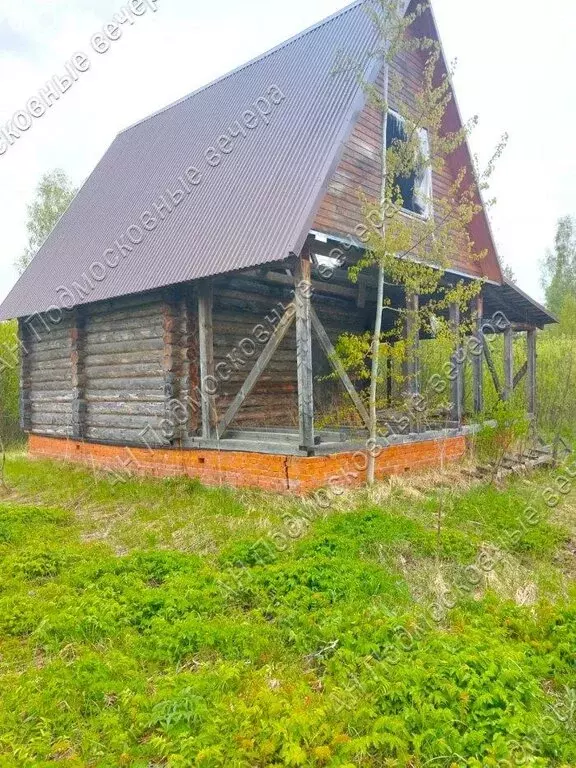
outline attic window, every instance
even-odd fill
[[[402,208],[405,212],[428,219],[432,211],[432,170],[430,164],[430,150],[428,133],[426,129],[418,128],[419,145],[414,172],[407,176],[396,176],[395,185],[399,188],[403,203]],[[407,142],[406,121],[402,116],[393,111],[388,111],[386,147],[390,148],[395,142]]]

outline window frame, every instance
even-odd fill
[[[429,221],[434,215],[434,209],[433,196],[434,192],[433,177],[433,170],[430,164],[426,169],[426,174],[428,177],[428,184],[430,192],[428,200],[426,200],[426,211],[423,213],[419,213],[403,206],[399,210],[400,213],[406,216],[419,219],[423,221]],[[406,118],[393,108],[389,107],[388,114],[393,116],[405,126]],[[418,128],[418,134],[421,141],[421,134],[425,133],[428,151],[428,162],[430,159],[430,150],[429,133],[426,128]],[[384,156],[388,149],[386,126],[384,127],[383,134]],[[416,170],[414,173],[416,185]]]

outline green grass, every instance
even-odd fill
[[[347,493],[323,514],[294,499],[204,487],[192,481],[111,481],[83,470],[9,455],[6,491],[0,493],[0,766],[204,766],[208,767],[329,766],[576,766],[576,597],[572,549],[576,536],[572,494],[555,510],[547,510],[540,491],[554,480],[554,473],[542,473],[499,489],[488,486],[424,489],[401,482],[368,492]],[[495,569],[471,583],[468,568],[487,552],[497,553]],[[525,526],[526,508],[531,503],[541,516],[540,524]]]

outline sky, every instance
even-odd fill
[[[78,51],[89,55],[91,67],[0,159],[0,301],[18,278],[13,263],[25,248],[27,206],[43,173],[61,167],[78,186],[85,180],[120,130],[240,65],[348,4],[339,0],[292,0],[282,3],[259,0],[199,2],[192,0],[156,0],[156,11],[148,10],[132,25],[122,24],[122,36],[100,55],[90,45],[91,38],[121,10],[122,0],[0,0],[0,126],[4,125],[54,75],[64,74],[66,62]],[[492,193],[498,201],[490,217],[501,258],[513,268],[520,287],[542,300],[538,264],[553,242],[557,218],[576,213],[576,154],[573,150],[576,101],[572,78],[576,63],[576,4],[571,0],[558,0],[546,7],[518,0],[432,0],[447,58],[458,60],[454,86],[464,119],[478,113],[481,122],[471,139],[471,150],[486,162],[504,131],[510,135],[509,144],[493,178]]]

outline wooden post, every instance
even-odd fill
[[[508,401],[511,399],[514,387],[514,366],[513,343],[514,332],[511,324],[508,324],[504,331],[504,379],[503,400]]]
[[[534,419],[536,416],[536,403],[537,385],[536,381],[537,363],[537,349],[536,345],[537,339],[537,330],[533,328],[527,331],[527,395],[528,413]]]
[[[21,318],[18,324],[18,333],[20,352],[20,424],[22,431],[28,433],[32,431],[32,405],[30,397],[31,385],[31,336],[27,321]]]
[[[73,321],[71,329],[71,357],[72,379],[72,432],[71,437],[75,440],[81,440],[85,439],[86,427],[87,405],[85,397],[86,389],[85,358],[85,338],[86,318],[84,312],[81,308],[76,308],[73,312]]]
[[[484,350],[483,327],[483,296],[477,296],[473,303],[473,311],[475,330],[474,339],[472,347],[473,392],[473,409],[475,414],[483,413],[484,407],[483,372]]]
[[[200,391],[199,336],[198,309],[198,299],[194,288],[193,294],[186,294],[184,302],[184,332],[185,336],[184,343],[185,350],[184,357],[185,372],[183,381],[183,385],[187,387],[188,397],[188,420],[185,432],[185,436],[197,434],[202,427],[201,410],[197,406],[197,395]]]
[[[392,407],[393,393],[393,376],[394,372],[393,363],[393,358],[391,354],[388,354],[386,365],[386,391],[387,403],[388,407]]]
[[[295,271],[296,340],[297,344],[298,398],[299,405],[300,447],[308,452],[313,452],[315,442],[314,433],[313,373],[312,352],[312,335],[310,305],[312,289],[311,282],[311,263],[308,256],[303,255],[298,258]]]
[[[184,407],[181,402],[182,379],[184,367],[184,351],[182,341],[182,321],[179,298],[175,291],[168,291],[162,306],[164,349],[163,360],[164,386],[164,396],[165,410],[163,436],[167,442],[174,444],[181,440],[186,433],[186,420],[183,416]]]
[[[406,381],[406,393],[409,395],[417,395],[420,390],[419,337],[419,296],[416,294],[410,294],[406,296],[407,311],[405,329],[405,338],[407,346],[404,368]]]
[[[451,378],[451,415],[454,422],[461,424],[463,419],[463,350],[460,339],[460,308],[458,303],[451,303],[449,309],[450,328],[455,340],[455,350],[452,359],[453,367]]]
[[[209,278],[201,282],[198,293],[199,352],[200,356],[200,388],[202,404],[202,435],[204,439],[216,439],[216,433],[217,417],[215,399],[217,387],[217,381],[215,375],[213,338],[213,283]]]

